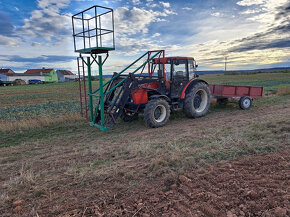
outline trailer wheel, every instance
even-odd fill
[[[144,120],[147,126],[154,128],[162,127],[163,126],[168,122],[170,115],[170,108],[168,102],[164,99],[158,98],[160,99],[154,99],[149,101],[145,107],[144,112]]]
[[[195,84],[185,98],[183,111],[188,118],[196,118],[204,116],[208,111],[210,104],[210,91],[208,85],[202,82],[198,82],[200,83]]]
[[[121,119],[125,122],[130,122],[138,119],[138,113],[131,112],[124,110],[121,116]]]
[[[244,97],[241,97],[239,101],[239,105],[241,109],[246,110],[250,108],[252,104],[252,100],[251,98],[247,96],[242,96]]]

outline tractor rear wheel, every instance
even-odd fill
[[[184,108],[183,110],[186,116],[190,118],[196,118],[204,116],[208,112],[210,104],[210,92],[209,88],[207,84],[202,82],[199,82],[192,87],[190,91],[186,96],[184,102]]]
[[[162,127],[163,126],[168,122],[170,115],[170,108],[168,102],[164,99],[158,98],[160,99],[154,99],[149,101],[146,106],[144,110],[144,120],[147,126],[154,128]]]

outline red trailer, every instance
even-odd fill
[[[251,107],[253,99],[260,98],[262,97],[263,93],[263,87],[245,86],[222,85],[214,85],[210,84],[209,87],[210,87],[211,95],[216,98],[217,98],[217,102],[221,105],[223,105],[227,104],[229,98],[235,98],[233,99],[239,98],[239,105],[241,109],[248,109]]]

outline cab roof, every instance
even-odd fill
[[[172,57],[158,58],[154,58],[154,62],[160,61],[160,60],[165,63],[169,62],[168,61],[168,60],[172,60],[176,59],[181,60],[194,60],[194,58],[192,57],[184,57],[174,56],[176,57]]]

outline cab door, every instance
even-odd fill
[[[177,59],[172,61],[171,74],[171,97],[174,98],[179,98],[183,87],[185,87],[189,80],[188,66],[188,62],[187,60]]]

